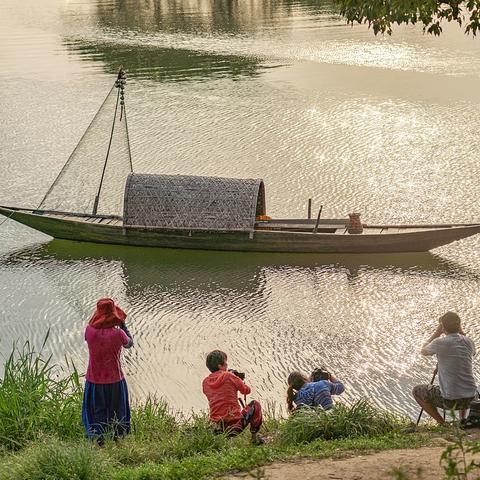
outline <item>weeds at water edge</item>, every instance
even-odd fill
[[[404,429],[408,423],[407,419],[389,412],[378,409],[367,400],[359,400],[351,406],[340,404],[335,405],[329,412],[319,408],[303,408],[298,410],[286,421],[281,426],[281,440],[285,443],[299,443],[310,442],[319,438],[327,440],[368,436],[382,435]]]

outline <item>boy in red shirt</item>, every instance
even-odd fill
[[[249,424],[253,443],[263,443],[257,434],[262,424],[262,412],[259,402],[253,400],[241,410],[236,392],[246,395],[250,394],[251,390],[243,381],[243,380],[230,371],[228,371],[227,356],[224,352],[218,350],[214,350],[207,355],[206,362],[206,366],[212,373],[202,381],[202,386],[203,392],[208,399],[210,412],[209,418],[214,423],[216,431],[227,432],[231,436],[241,433]]]

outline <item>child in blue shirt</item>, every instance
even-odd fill
[[[344,392],[344,385],[332,374],[328,373],[328,379],[312,382],[300,372],[296,371],[290,374],[288,378],[287,403],[289,412],[290,411],[303,406],[316,407],[320,406],[325,410],[331,409],[333,405],[332,395],[338,395]]]

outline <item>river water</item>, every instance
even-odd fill
[[[306,216],[306,200],[313,197],[315,210],[323,203],[323,215],[337,217],[359,210],[365,222],[479,222],[480,43],[450,25],[439,39],[424,35],[418,27],[398,28],[392,37],[376,37],[365,26],[347,27],[327,3],[310,0],[176,0],[74,0],[3,0],[0,21],[0,205],[37,206],[109,90],[119,63],[125,66],[128,76],[127,99],[134,170],[138,172],[263,178],[266,184],[268,214],[274,217]],[[230,366],[244,371],[257,399],[283,405],[288,372],[326,365],[346,383],[345,403],[366,396],[381,406],[414,416],[417,410],[409,392],[415,383],[429,381],[434,361],[418,357],[420,343],[434,329],[436,318],[446,310],[458,310],[471,337],[479,343],[480,236],[422,254],[382,255],[304,255],[228,253],[131,248],[56,241],[9,220],[0,227],[0,354],[8,354],[14,341],[32,340],[38,346],[50,328],[46,349],[62,364],[67,356],[83,371],[88,357],[82,333],[98,297],[112,296],[125,308],[137,345],[123,357],[132,396],[140,401],[150,394],[165,397],[174,407],[187,412],[207,407],[199,386],[206,373],[204,354],[216,347],[228,352]]]

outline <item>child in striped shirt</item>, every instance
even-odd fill
[[[338,395],[344,392],[344,385],[332,374],[328,374],[328,379],[312,382],[300,372],[296,371],[290,374],[288,378],[287,403],[289,412],[302,406],[315,407],[321,406],[325,411],[331,409],[333,405],[332,395]]]

